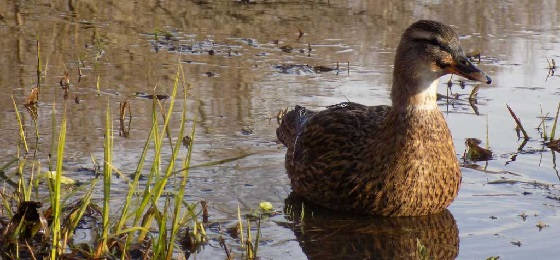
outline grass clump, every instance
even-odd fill
[[[115,203],[111,201],[113,173],[122,173],[112,164],[116,159],[113,154],[113,121],[110,101],[106,105],[103,162],[99,164],[93,156],[94,174],[91,180],[81,185],[66,181],[63,170],[66,138],[66,115],[64,111],[60,125],[56,123],[53,104],[51,144],[47,174],[41,174],[40,159],[36,151],[31,153],[32,146],[26,140],[25,129],[15,101],[16,117],[19,129],[18,155],[7,164],[0,166],[0,174],[10,186],[0,190],[1,258],[19,259],[24,258],[38,259],[91,258],[129,259],[136,258],[164,259],[181,258],[185,253],[178,249],[177,242],[187,239],[196,244],[204,243],[206,239],[205,227],[198,221],[197,204],[183,201],[188,178],[195,131],[194,122],[189,134],[185,136],[187,120],[186,106],[188,86],[185,82],[181,66],[178,67],[162,127],[157,111],[163,108],[158,99],[153,99],[152,112],[152,124],[128,188],[127,194],[119,208],[115,211]],[[163,139],[169,138],[171,118],[180,84],[182,87],[183,104],[178,134],[174,143],[170,143],[172,154],[167,158],[162,157]],[[75,240],[73,236],[80,226],[89,223],[100,230],[92,228],[94,241],[86,243]],[[102,207],[98,206],[92,196],[102,188]],[[7,172],[13,168],[18,178],[14,181]],[[184,140],[190,140],[184,153],[180,153]],[[139,185],[142,175],[147,179],[145,185]],[[48,193],[48,199],[41,202],[41,194]],[[150,152],[154,159],[149,162],[145,159]],[[161,196],[168,192],[175,196]],[[40,176],[47,176],[41,183]]]

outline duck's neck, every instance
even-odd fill
[[[420,111],[437,110],[437,87],[439,83],[439,78],[434,79],[430,78],[426,79],[421,77],[415,78],[410,78],[410,75],[406,75],[409,77],[400,77],[395,75],[391,92],[392,104],[394,110],[401,111]]]

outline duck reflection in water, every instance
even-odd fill
[[[284,216],[293,223],[289,228],[292,229],[303,251],[309,259],[455,259],[459,251],[459,232],[453,216],[446,208],[440,213],[431,215],[410,217],[395,217],[367,216],[359,217],[346,213],[333,211],[308,203],[293,193],[285,200]]]

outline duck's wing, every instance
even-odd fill
[[[320,204],[329,197],[329,192],[341,192],[350,189],[354,186],[346,181],[350,173],[357,173],[358,166],[367,147],[366,140],[378,131],[391,108],[387,106],[375,106],[371,107],[349,102],[337,104],[319,112],[313,112],[301,107],[297,107],[286,114],[277,132],[278,137],[288,148],[286,156],[286,165],[294,190],[298,193],[307,193],[319,196],[315,198],[309,198]],[[332,196],[329,200],[337,200],[337,196]],[[338,201],[342,205],[348,202]],[[305,192],[313,189],[315,192]]]
[[[345,102],[336,105],[330,106],[325,110],[318,112],[306,113],[310,116],[305,117],[296,128],[296,134],[293,140],[294,157],[293,160],[312,161],[326,157],[338,161],[336,156],[340,155],[346,159],[351,156],[361,154],[358,149],[366,144],[365,138],[374,135],[384,122],[386,115],[390,110],[390,106],[374,106],[370,107],[355,103],[349,102]]]
[[[390,111],[391,107],[386,105],[374,106],[366,106],[351,102],[344,102],[336,105],[328,106],[326,110],[319,112],[309,110],[302,106],[296,105],[294,109],[286,113],[281,119],[280,125],[276,131],[277,137],[282,144],[289,148],[293,148],[297,138],[301,135],[309,120],[314,117],[312,125],[317,126],[309,127],[317,130],[305,130],[316,135],[325,137],[331,134],[337,134],[340,130],[352,127],[359,128],[365,125],[371,126],[375,128],[382,124],[386,114]]]

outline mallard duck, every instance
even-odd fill
[[[492,79],[470,62],[461,48],[457,33],[449,26],[436,21],[422,20],[414,23],[405,30],[396,51],[391,92],[392,106],[367,106],[350,102],[346,102],[331,106],[320,112],[310,111],[299,105],[284,115],[277,130],[277,137],[287,148],[285,163],[293,191],[298,195],[315,204],[331,209],[374,215],[393,216],[414,216],[438,213],[447,207],[457,195],[461,180],[461,175],[451,135],[445,120],[436,103],[437,89],[439,78],[447,74],[455,74],[473,80],[490,84]]]

